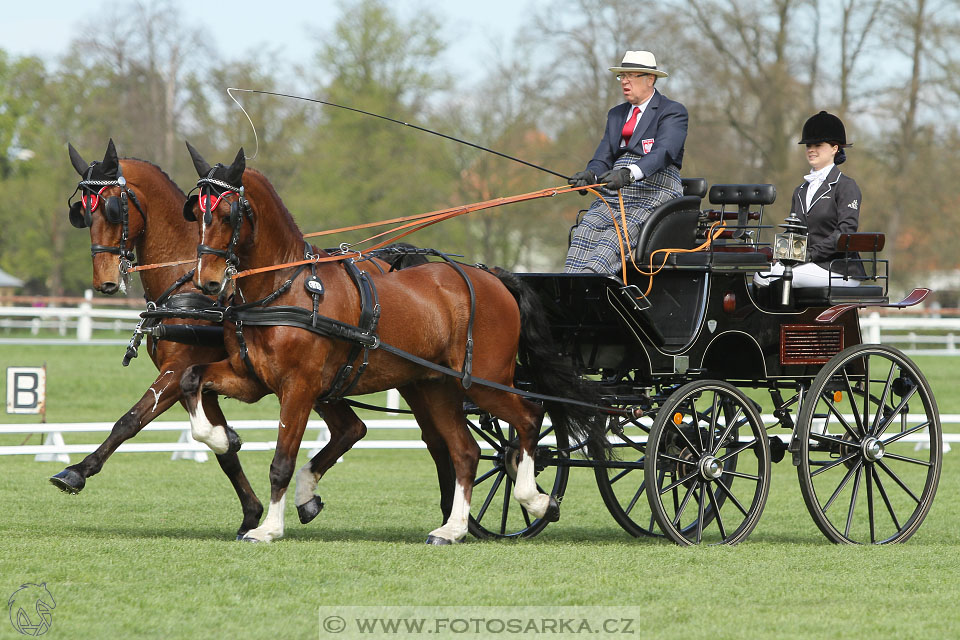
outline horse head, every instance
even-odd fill
[[[200,221],[200,244],[197,249],[198,263],[194,278],[194,284],[209,295],[223,295],[227,285],[236,271],[239,260],[235,249],[250,242],[253,232],[253,210],[248,200],[244,196],[243,175],[245,168],[245,155],[242,147],[229,167],[219,163],[211,167],[193,146],[186,143],[199,177],[196,188],[197,193],[189,195],[182,214],[189,221]]]
[[[80,192],[79,202],[69,202],[69,220],[74,227],[90,229],[94,278],[93,283],[97,290],[106,294],[113,294],[125,287],[128,270],[132,264],[135,257],[133,245],[145,228],[145,218],[138,198],[128,184],[123,174],[122,162],[118,157],[113,140],[110,139],[103,160],[87,163],[72,145],[68,144],[71,163],[81,178],[74,193]],[[131,207],[138,213],[131,216]]]

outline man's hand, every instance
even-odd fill
[[[619,190],[633,182],[632,174],[628,168],[624,167],[608,171],[599,177],[598,181],[605,184],[606,187],[613,190]]]
[[[568,184],[575,187],[584,187],[598,183],[597,177],[595,172],[591,170],[585,170],[576,173],[568,179]],[[585,190],[581,190],[578,192],[582,195],[586,195],[587,191]]]

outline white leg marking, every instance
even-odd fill
[[[286,493],[276,502],[271,501],[268,507],[267,514],[262,524],[258,527],[247,532],[244,536],[244,540],[248,540],[262,542],[269,542],[283,537],[284,531],[284,513]]]
[[[151,386],[149,390],[155,395],[155,401],[153,407],[151,411],[155,411],[158,405],[162,393],[169,387],[170,381],[158,392]],[[174,372],[169,370],[165,371],[162,377]]]
[[[215,454],[225,454],[229,447],[229,442],[225,431],[222,426],[212,424],[205,415],[203,408],[202,401],[198,401],[196,407],[197,411],[197,415],[189,414],[191,425],[192,435],[195,440],[205,443]]]
[[[430,535],[446,539],[452,542],[461,542],[467,533],[470,504],[465,498],[465,492],[463,486],[458,482],[455,488],[455,493],[452,507],[450,515],[445,524],[439,528],[430,532]]]
[[[540,518],[545,514],[549,504],[549,496],[538,491],[535,480],[534,460],[523,451],[518,465],[516,481],[513,495],[534,518]]]
[[[311,470],[311,463],[308,461],[298,472],[296,476],[295,505],[299,507],[313,499],[315,490],[318,484],[320,477]]]

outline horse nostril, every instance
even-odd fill
[[[205,293],[210,294],[214,294],[219,292],[221,285],[219,281],[210,280],[205,283],[203,288]]]
[[[117,283],[113,282],[103,282],[100,286],[100,291],[105,294],[113,294],[118,291],[118,287]]]

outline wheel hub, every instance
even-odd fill
[[[715,480],[721,476],[723,472],[723,466],[717,458],[710,455],[706,455],[699,461],[699,472],[703,479],[708,481]]]
[[[874,462],[882,458],[886,452],[882,442],[878,439],[874,437],[868,437],[863,442],[861,446],[862,453],[865,459],[870,462]]]

